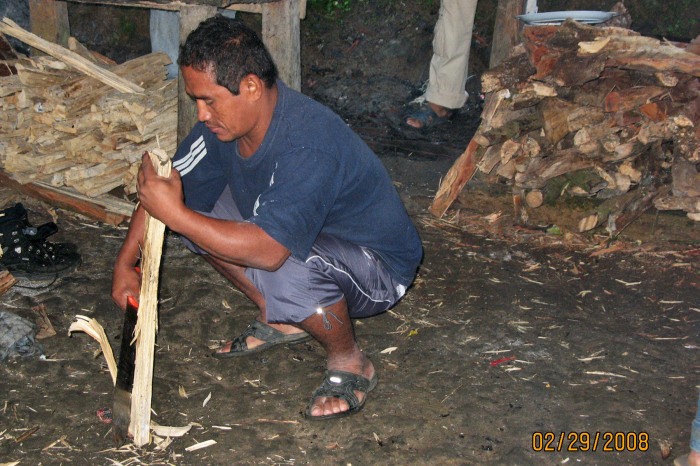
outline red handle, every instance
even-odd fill
[[[128,297],[127,295],[127,304],[131,306],[133,308],[138,310],[139,304],[137,300],[134,296],[129,295]],[[137,273],[141,275],[141,270],[139,266],[135,266],[134,268]]]
[[[130,295],[128,296],[127,297],[127,304],[133,308],[138,310],[139,304],[135,297],[134,297]]]

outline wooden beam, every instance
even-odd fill
[[[66,47],[68,46],[68,39],[70,35],[70,30],[67,6],[66,1],[50,0],[29,0],[30,18],[30,28],[33,33],[42,38],[50,42]]]
[[[176,11],[180,10],[183,5],[195,5],[208,6],[220,8],[225,8],[232,4],[253,4],[264,3],[277,0],[66,0],[74,3],[97,4],[126,7],[157,9]],[[44,0],[47,1],[54,1],[52,0]]]
[[[263,3],[236,3],[227,7],[227,9],[241,12],[258,14],[262,14],[263,8]],[[299,19],[302,20],[306,18],[306,12],[307,0],[299,0]]]
[[[300,0],[282,0],[272,3],[264,3],[262,11],[262,32],[263,40],[278,68],[281,79],[292,89],[301,90],[300,41]]]
[[[183,141],[197,121],[197,113],[195,104],[185,91],[185,85],[182,73],[178,73],[178,112],[177,141],[178,145]],[[180,44],[184,43],[188,35],[203,21],[217,14],[217,7],[201,5],[182,5],[180,8]]]

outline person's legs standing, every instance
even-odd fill
[[[473,26],[477,0],[442,0],[439,19],[436,25],[435,34],[433,41],[433,55],[430,66],[429,81],[425,96],[427,101],[448,109],[458,109],[463,106],[467,98],[465,88],[467,77]]]
[[[428,86],[425,95],[426,107],[408,117],[404,122],[408,125],[420,129],[438,124],[452,116],[456,110],[464,106],[467,96],[465,89],[468,73],[468,68],[474,19],[478,0],[442,0],[440,10],[439,17],[435,27],[433,42],[433,54],[430,65]]]

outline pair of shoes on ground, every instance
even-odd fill
[[[427,101],[420,105],[420,107],[414,112],[406,116],[403,121],[405,125],[418,130],[428,130],[445,123],[451,120],[456,114],[456,110],[446,109],[447,113],[445,116],[441,116],[436,113]],[[418,128],[408,123],[409,120],[414,120],[421,124]]]
[[[313,393],[305,411],[305,418],[312,420],[324,420],[348,416],[359,412],[364,406],[368,393],[376,387],[378,379],[376,373],[371,379],[345,371],[333,370],[327,370],[323,382]],[[256,353],[283,344],[297,344],[308,341],[313,337],[305,332],[290,334],[285,334],[275,329],[269,325],[256,319],[247,328],[242,334],[232,340],[230,349],[226,352],[214,352],[213,356],[217,358],[227,358],[238,357]],[[344,400],[349,404],[349,409],[343,412],[320,416],[311,416],[312,403],[319,397],[336,397]],[[249,335],[266,342],[253,348],[248,348],[246,340]],[[360,401],[354,391],[364,392],[365,396]]]
[[[28,214],[21,202],[16,205],[0,211],[0,244],[2,248],[2,256],[0,262],[9,272],[25,286],[39,286],[48,280],[52,281],[73,271],[81,264],[81,258],[74,243],[51,243],[46,239],[57,232],[58,228],[54,222],[49,222],[38,227],[34,227],[28,220]]]

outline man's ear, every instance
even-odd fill
[[[259,99],[262,94],[264,85],[262,81],[256,74],[250,74],[244,77],[239,87],[240,93],[245,95],[246,97],[251,98],[255,100]]]

